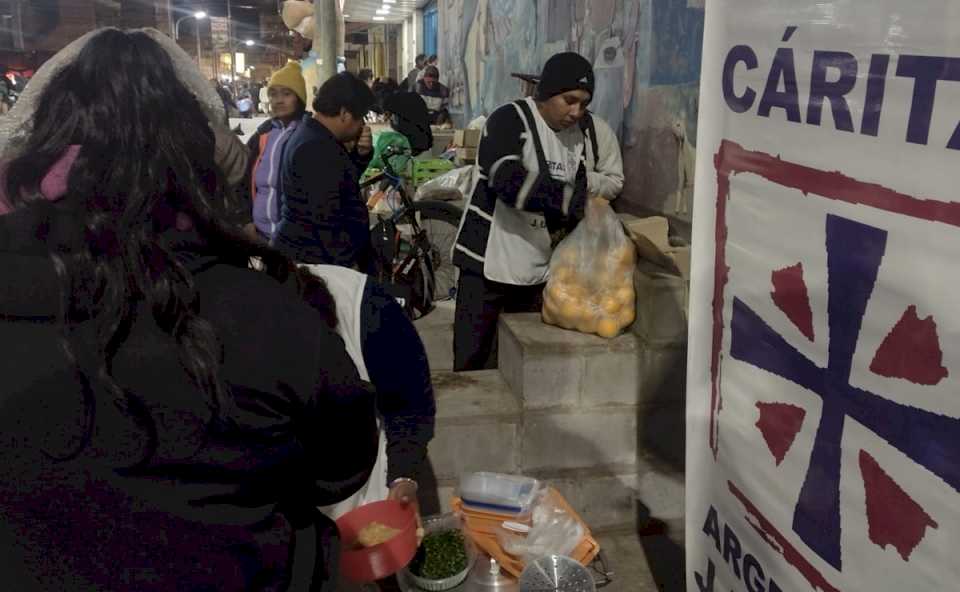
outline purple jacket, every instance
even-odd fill
[[[254,145],[257,154],[253,172],[253,220],[258,232],[268,241],[274,236],[279,220],[279,206],[281,199],[281,181],[280,168],[285,146],[300,122],[295,120],[285,127],[278,119],[272,119],[259,129],[248,145]]]

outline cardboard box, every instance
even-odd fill
[[[669,223],[667,218],[660,216],[641,218],[627,214],[618,214],[629,236],[633,241],[637,249],[640,268],[649,271],[655,270],[682,277],[685,281],[689,281],[690,267],[690,247],[672,246],[669,241]]]
[[[464,165],[475,164],[477,157],[477,148],[457,148],[456,157],[457,162],[460,166]]]
[[[479,146],[480,141],[482,134],[482,130],[468,129],[464,130],[456,130],[454,137],[454,145],[459,148],[475,148]]]
[[[664,216],[654,216],[645,218],[641,218],[627,215],[619,215],[631,237],[643,236],[650,240],[657,248],[664,252],[669,251],[671,247],[669,240],[669,222]]]
[[[450,147],[454,144],[455,131],[451,129],[436,128],[432,130],[434,140],[432,154],[434,158],[438,157]]]

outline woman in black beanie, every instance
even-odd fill
[[[587,198],[587,174],[584,162],[585,136],[578,123],[586,113],[594,91],[594,73],[589,61],[573,52],[554,55],[545,63],[536,95],[501,106],[488,118],[479,149],[477,183],[465,210],[454,251],[454,264],[461,268],[455,320],[454,369],[460,371],[497,368],[497,323],[500,312],[532,312],[540,310],[552,250],[551,232],[569,227],[583,216]]]

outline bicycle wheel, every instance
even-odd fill
[[[412,211],[416,216],[429,244],[435,279],[435,300],[452,299],[456,294],[458,271],[452,262],[452,251],[462,215],[462,209],[450,203],[430,200],[413,202]]]

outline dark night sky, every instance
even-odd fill
[[[261,12],[276,12],[278,8],[278,0],[230,0],[232,18],[234,22],[234,36],[239,39],[254,38],[259,38],[259,16]],[[227,0],[173,0],[174,10],[183,11],[183,15],[199,9],[203,9],[213,16],[227,16]]]

